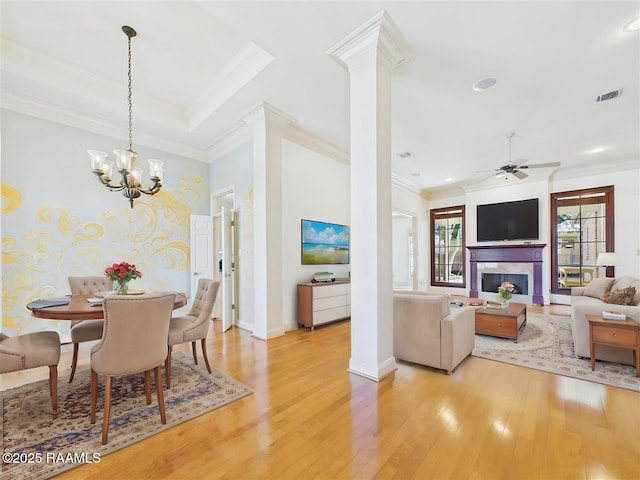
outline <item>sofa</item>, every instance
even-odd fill
[[[604,310],[609,310],[622,312],[630,319],[640,322],[640,279],[627,276],[616,279],[607,277],[595,278],[585,287],[572,287],[571,292],[571,324],[575,353],[579,357],[590,358],[589,331],[589,323],[585,316],[589,314],[601,316]],[[634,365],[632,350],[628,349],[596,344],[595,359]],[[623,300],[630,301],[628,305],[606,302],[617,302]]]
[[[449,297],[445,294],[434,294],[423,292],[393,292],[393,338],[394,354],[396,359],[444,370],[448,375],[471,353],[475,345],[475,312],[473,307],[463,307],[450,310]]]

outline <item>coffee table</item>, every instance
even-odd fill
[[[526,305],[518,303],[511,303],[505,308],[491,308],[483,307],[475,309],[475,333],[511,339],[516,343],[518,342],[518,333],[526,324]]]
[[[640,378],[640,324],[631,319],[619,320],[606,320],[597,315],[587,314],[586,318],[589,322],[589,332],[591,367],[593,372],[595,369],[595,345],[599,344],[634,349],[636,376]]]

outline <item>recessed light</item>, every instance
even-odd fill
[[[450,177],[449,178],[445,178],[444,181],[445,182],[447,183],[452,181],[454,179]]]
[[[627,32],[631,32],[640,30],[640,17],[638,17],[628,23],[623,27],[623,31]]]
[[[415,172],[410,175],[413,177],[418,177],[422,175],[418,172]]]
[[[496,79],[491,77],[487,77],[479,80],[474,83],[472,89],[475,91],[482,92],[480,91],[485,91],[493,87],[496,83]]]

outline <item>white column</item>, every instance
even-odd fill
[[[282,158],[282,130],[295,120],[272,107],[263,103],[253,108],[243,119],[251,129],[253,145],[254,225],[254,321],[253,336],[264,340],[285,334],[283,319],[282,232],[282,187],[281,182]]]
[[[393,353],[392,253],[391,146],[391,75],[394,68],[409,58],[404,38],[386,12],[382,12],[327,52],[348,68],[350,76],[351,179],[351,355],[349,371],[378,381],[396,369]]]

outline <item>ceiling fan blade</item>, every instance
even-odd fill
[[[560,162],[551,162],[547,163],[543,163],[527,165],[523,165],[518,168],[547,168],[556,167],[560,166]]]
[[[514,170],[516,171],[512,172],[514,176],[515,176],[519,179],[523,179],[529,176],[525,173],[521,171],[517,170]]]

